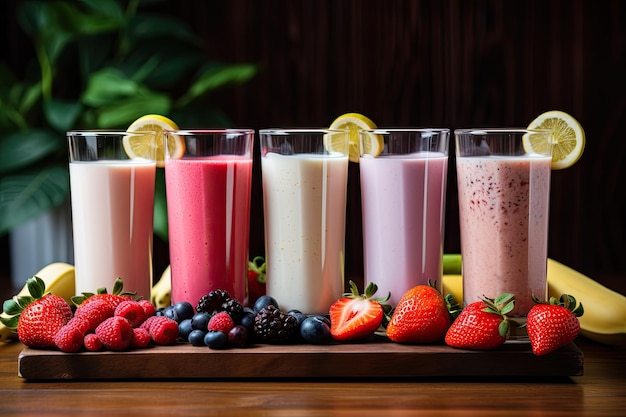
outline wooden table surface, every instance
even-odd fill
[[[575,343],[584,354],[584,376],[543,378],[423,378],[408,380],[379,379],[375,380],[349,379],[308,380],[124,380],[102,381],[27,381],[17,375],[17,358],[23,346],[17,342],[0,345],[0,414],[19,415],[114,415],[153,415],[288,416],[300,415],[311,416],[353,415],[368,416],[395,416],[421,412],[422,415],[481,416],[573,416],[577,415],[602,416],[624,416],[626,408],[626,350],[598,344],[579,337]],[[367,363],[345,363],[345,366],[367,366]]]

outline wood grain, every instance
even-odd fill
[[[307,378],[312,379],[335,378],[395,378],[489,376],[574,376],[583,374],[583,354],[573,343],[551,354],[540,357],[533,355],[528,344],[507,344],[494,351],[474,351],[454,349],[443,345],[411,346],[392,343],[358,343],[354,344],[314,345],[257,345],[249,348],[216,350],[184,344],[173,346],[160,346],[123,352],[85,352],[70,354],[52,350],[23,349],[18,359],[18,372],[22,378],[34,380],[111,379],[226,378]],[[362,364],[363,366],[345,366],[349,363]]]

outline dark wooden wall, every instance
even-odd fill
[[[152,6],[156,11],[181,17],[204,39],[208,54],[228,62],[255,62],[261,71],[253,81],[213,97],[239,128],[326,126],[337,116],[346,112],[362,112],[382,126],[429,127],[526,126],[537,114],[556,108],[571,113],[581,122],[587,133],[587,146],[583,158],[571,169],[553,172],[549,255],[588,274],[626,274],[626,265],[622,260],[626,245],[624,183],[626,179],[626,140],[618,125],[626,122],[626,2],[615,0],[449,0],[433,1],[389,0],[234,0],[226,1],[172,1]],[[350,274],[362,271],[358,167],[351,165],[347,260]],[[459,252],[459,240],[455,169],[450,164],[445,251]],[[262,197],[260,187],[260,166],[256,163],[250,256],[263,253]]]

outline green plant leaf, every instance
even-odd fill
[[[127,127],[133,121],[142,115],[149,114],[169,114],[171,106],[170,98],[164,94],[149,92],[147,93],[131,97],[123,100],[119,100],[110,106],[97,110],[97,117],[96,124],[97,128]]]
[[[108,67],[92,74],[88,80],[86,89],[80,100],[86,105],[95,107],[110,105],[119,101],[118,100],[137,95],[143,89],[140,85],[120,71],[114,68]]]
[[[44,103],[44,112],[49,123],[52,127],[58,131],[63,132],[71,130],[79,116],[82,109],[81,103],[53,99]]]
[[[69,193],[69,172],[65,166],[57,165],[49,165],[36,167],[13,174],[0,177],[0,235],[25,222],[32,219],[65,201]]]
[[[256,72],[256,67],[251,64],[228,65],[220,64],[214,64],[209,66],[203,71],[199,77],[191,86],[187,92],[180,100],[177,106],[182,106],[186,105],[193,100],[211,91],[230,84],[242,83],[248,80],[254,76]]]
[[[31,165],[64,148],[65,146],[65,137],[61,135],[48,130],[38,129],[27,129],[29,130],[19,131],[0,136],[0,174],[6,174]]]

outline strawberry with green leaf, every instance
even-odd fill
[[[572,295],[563,294],[558,301],[555,297],[551,297],[547,302],[541,302],[535,296],[533,299],[536,303],[528,313],[526,326],[533,353],[538,356],[546,355],[571,342],[577,337],[580,331],[580,323],[578,317],[582,316],[584,312],[582,304],[577,305],[576,299]]]
[[[373,298],[378,288],[375,283],[371,283],[367,286],[364,294],[360,294],[357,286],[352,280],[349,283],[351,289],[351,293],[344,293],[342,298],[339,299],[332,304],[329,311],[331,326],[330,332],[332,337],[338,341],[343,341],[363,339],[373,334],[378,330],[382,323],[385,315],[385,308],[382,304],[387,302],[391,294],[384,298]]]
[[[29,347],[46,348],[55,347],[54,337],[57,333],[72,317],[72,311],[70,305],[60,296],[45,292],[45,282],[37,276],[27,279],[27,285],[30,295],[6,300],[3,305],[4,312],[10,317],[2,317],[2,323],[11,328],[16,329],[20,342]]]
[[[252,305],[260,297],[266,294],[266,263],[264,257],[258,256],[248,262],[248,274],[247,278],[248,284],[248,294],[249,304]]]

